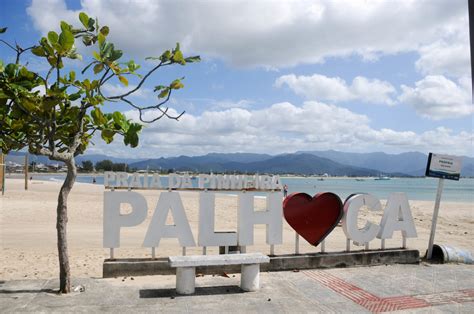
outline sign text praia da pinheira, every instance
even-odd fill
[[[203,174],[199,174],[197,178],[198,180],[198,189],[202,190],[206,189],[215,190],[243,190],[247,189],[264,190],[281,190],[282,186],[279,176],[259,175],[237,175]],[[155,173],[151,175],[145,174],[134,173],[130,175],[125,172],[104,172],[104,183],[105,187],[133,188],[178,189],[193,189],[192,178],[189,174],[177,175],[179,174],[168,174],[168,186],[163,186],[160,175]]]
[[[163,187],[159,175],[135,174],[106,172],[104,176],[104,185],[108,188],[131,188],[168,189],[160,194],[143,242],[143,247],[158,247],[162,238],[176,238],[182,247],[195,247],[196,243],[179,192],[174,190],[200,189],[199,196],[198,246],[217,246],[254,245],[254,224],[266,224],[266,243],[270,245],[282,244],[283,224],[281,182],[279,176],[259,175],[214,175],[202,174],[198,175],[198,188],[193,187],[191,176],[172,174],[168,176],[168,187]],[[401,231],[404,237],[409,238],[417,236],[407,197],[404,193],[394,193],[389,196],[384,210],[380,200],[369,194],[354,194],[344,203],[343,229],[347,237],[357,245],[364,245],[376,238],[383,239],[391,239],[395,231]],[[140,193],[133,191],[112,191],[104,191],[103,247],[108,248],[120,248],[120,231],[122,227],[132,227],[143,223],[147,217],[148,207],[145,197]],[[237,195],[237,232],[215,232],[215,193],[211,190],[234,190]],[[379,225],[368,221],[363,228],[358,227],[359,211],[364,207],[372,211],[385,211]],[[266,203],[265,210],[255,210],[254,201],[254,194],[244,190],[266,191]],[[121,214],[121,207],[124,203],[130,205],[131,211],[127,214]],[[168,226],[166,222],[169,212],[172,216],[174,224]]]

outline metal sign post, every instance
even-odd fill
[[[4,195],[5,189],[5,173],[6,171],[4,154],[2,153],[0,153],[0,172],[1,176],[0,181],[2,193],[2,195]]]
[[[28,190],[28,152],[25,156],[24,164],[25,176],[24,180],[25,184],[25,190]]]
[[[425,175],[428,177],[432,177],[439,178],[438,186],[433,215],[431,230],[428,247],[427,256],[426,256],[428,260],[432,258],[433,247],[437,221],[444,182],[445,179],[454,180],[458,181],[460,177],[461,166],[462,162],[461,157],[430,153],[429,156]]]
[[[439,179],[436,198],[435,204],[432,221],[431,231],[429,241],[427,256],[427,259],[431,259],[432,257],[433,246],[437,221],[439,209],[441,197],[442,192],[444,184],[444,179]]]

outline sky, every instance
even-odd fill
[[[109,146],[96,137],[87,152],[132,158],[153,158],[184,155],[195,156],[213,152],[226,153],[242,152],[276,154],[329,149],[348,152],[375,152],[398,153],[414,151],[474,156],[473,140],[474,108],[472,101],[467,0],[415,0],[382,1],[362,0],[344,1],[228,0],[81,0],[1,0],[0,5],[0,27],[9,27],[2,39],[25,46],[34,45],[51,30],[58,30],[61,19],[78,26],[78,14],[82,11],[110,28],[109,40],[124,51],[126,60],[131,59],[142,65],[142,74],[154,65],[144,57],[159,55],[179,42],[185,56],[201,55],[201,63],[170,67],[158,71],[132,100],[146,106],[157,102],[153,87],[184,76],[185,88],[174,93],[168,105],[173,113],[185,112],[179,121],[163,119],[144,127],[138,149],[126,148],[119,137]],[[92,55],[92,51],[77,45],[85,61],[70,61],[66,66],[80,72]],[[131,78],[129,87],[122,86],[118,80],[109,83],[103,89],[112,96],[139,84]],[[138,114],[125,104],[111,103],[104,106],[105,111],[123,111],[131,119],[138,119]],[[27,55],[24,61],[38,72],[47,71],[47,64]],[[13,54],[6,46],[0,46],[0,60],[13,62]],[[148,112],[145,117],[153,117],[156,113]]]

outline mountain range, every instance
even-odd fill
[[[108,159],[116,163],[127,163],[132,169],[145,170],[163,170],[205,172],[250,172],[288,174],[321,175],[325,173],[335,176],[377,176],[381,175],[396,176],[424,176],[428,155],[418,152],[410,152],[398,154],[387,154],[382,152],[368,153],[351,153],[329,150],[327,151],[301,151],[290,154],[273,155],[248,153],[212,153],[201,156],[185,156],[150,159],[140,159],[118,158],[99,154],[78,156],[75,161],[79,164],[85,160],[90,160],[95,163],[102,160]],[[474,177],[474,158],[464,156],[461,174],[465,177]],[[30,156],[30,160],[39,163],[52,163],[45,156]],[[23,156],[23,152],[12,152],[9,156]]]

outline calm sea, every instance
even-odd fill
[[[420,200],[435,201],[436,193],[438,183],[438,179],[432,178],[392,178],[388,180],[363,179],[363,181],[358,181],[355,179],[343,178],[339,179],[333,178],[325,178],[322,182],[321,179],[310,177],[312,178],[282,178],[282,183],[288,185],[289,189],[289,193],[298,192],[304,192],[313,195],[319,192],[333,192],[340,196],[343,201],[349,194],[358,193],[369,193],[381,199],[386,199],[392,192],[405,192],[410,200]],[[442,199],[448,201],[474,203],[474,179],[462,179],[458,181],[445,180]],[[92,183],[94,177],[96,180],[96,184],[103,184],[103,176],[85,176],[81,175],[77,177],[77,182]],[[64,175],[35,175],[33,179],[53,181],[64,181]],[[167,186],[167,177],[162,177],[162,182],[163,186]],[[197,180],[193,180],[196,185],[197,187]]]

